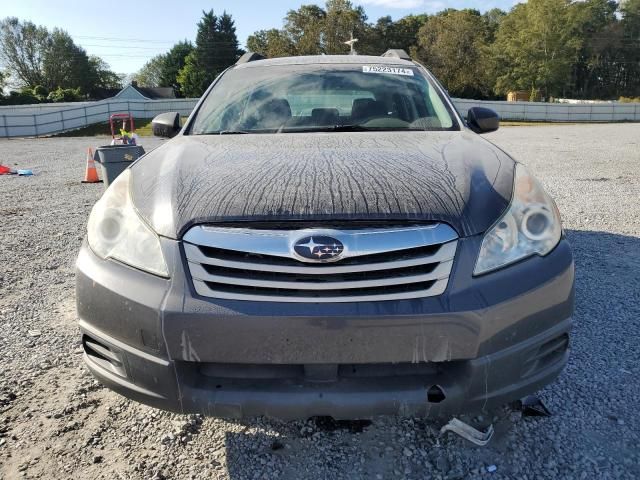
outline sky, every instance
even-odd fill
[[[325,0],[184,0],[180,3],[173,0],[137,0],[114,2],[91,0],[27,0],[13,1],[3,0],[0,9],[0,18],[12,16],[51,28],[57,27],[66,30],[88,53],[100,56],[118,73],[128,74],[136,72],[152,57],[165,52],[179,40],[195,40],[197,25],[203,11],[213,9],[216,14],[226,11],[234,17],[239,41],[243,47],[248,36],[257,30],[282,27],[284,17],[289,9],[297,9],[300,5],[314,3],[323,5]],[[370,22],[389,14],[395,19],[413,13],[433,13],[446,8],[474,8],[483,11],[496,7],[508,10],[519,0],[352,0],[354,4],[363,5]]]

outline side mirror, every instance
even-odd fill
[[[486,108],[478,107],[473,107],[468,110],[467,119],[467,123],[470,129],[476,133],[480,134],[492,132],[498,130],[500,122],[500,116],[494,111]]]
[[[178,134],[181,129],[180,124],[180,114],[176,112],[170,112],[168,113],[164,113],[157,116],[152,120],[152,127],[153,135],[158,137],[171,138]]]

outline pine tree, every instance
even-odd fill
[[[221,17],[216,16],[212,9],[208,12],[203,12],[203,19],[199,22],[195,48],[186,58],[185,65],[178,76],[178,81],[185,96],[192,97],[198,97],[202,95],[216,77],[227,68],[235,63],[241,53],[233,19],[225,11]]]
[[[218,51],[219,52],[218,61],[225,69],[229,65],[233,64],[239,57],[242,53],[239,48],[239,44],[236,33],[235,23],[231,16],[225,11],[219,19],[218,26],[218,42],[219,46]]]

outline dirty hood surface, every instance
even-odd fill
[[[191,225],[198,223],[234,221],[349,220],[385,220],[440,221],[449,223],[462,237],[485,232],[507,207],[512,194],[514,163],[506,154],[479,136],[466,132],[359,132],[355,133],[324,133],[179,136],[146,155],[132,167],[133,178],[132,193],[135,207],[160,235],[179,239]]]

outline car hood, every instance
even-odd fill
[[[133,177],[132,194],[137,210],[159,234],[171,238],[180,238],[190,226],[197,223],[296,220],[318,222],[330,220],[439,221],[449,223],[462,237],[485,232],[509,205],[513,186],[514,162],[509,156],[481,137],[466,131],[459,132],[390,132],[320,133],[178,136],[140,159],[132,168]]]

